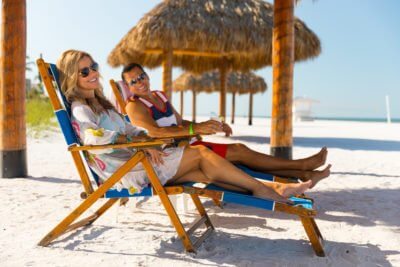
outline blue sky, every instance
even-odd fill
[[[320,37],[322,45],[322,53],[317,59],[295,64],[294,96],[308,96],[321,102],[314,107],[314,115],[321,117],[365,117],[382,118],[386,116],[385,95],[389,95],[392,118],[400,118],[400,18],[398,14],[400,7],[400,1],[396,0],[375,1],[371,0],[320,0],[316,1],[302,0],[296,8],[295,13],[302,20]],[[138,21],[142,16],[153,8],[160,1],[150,0],[143,1],[121,0],[110,1],[100,0],[88,0],[84,1],[72,0],[42,0],[40,1],[27,1],[28,36],[27,43],[27,53],[33,61],[42,53],[45,60],[55,62],[63,51],[71,48],[84,50],[90,53],[100,63],[104,86],[108,91],[108,79],[119,77],[121,68],[112,69],[106,62],[109,53],[119,41]],[[254,116],[271,116],[272,69],[268,67],[255,72],[266,80],[269,88],[266,93],[255,95],[254,104]],[[218,110],[218,94],[199,94],[197,113],[207,115]],[[236,101],[236,115],[248,115],[248,96],[240,96]],[[161,89],[161,68],[149,70],[153,89]],[[185,93],[185,113],[191,113],[191,94]],[[177,78],[181,73],[180,69],[174,67],[173,78]],[[173,102],[179,108],[178,95],[174,95]],[[227,114],[230,114],[230,96],[228,96]]]

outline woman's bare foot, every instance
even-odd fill
[[[257,189],[253,191],[253,196],[259,197],[260,198],[272,200],[286,203],[290,203],[290,201],[286,198],[282,196],[277,192],[276,187],[277,189],[276,183],[266,182],[261,184]]]
[[[323,179],[328,177],[330,175],[330,171],[331,165],[330,163],[326,168],[320,171],[311,171],[311,174],[309,180],[312,181],[312,184],[310,188],[313,188],[317,183]]]
[[[253,191],[253,195],[257,197],[264,198],[286,203],[290,203],[292,202],[288,199],[290,196],[297,195],[304,193],[308,189],[311,187],[312,181],[310,180],[305,182],[299,183],[291,183],[287,184],[281,183],[264,183],[263,182],[264,186],[257,189],[257,190]]]
[[[304,170],[313,170],[325,164],[328,152],[327,147],[323,147],[319,152],[307,158],[302,159],[298,160],[302,162],[302,166],[301,169]]]
[[[276,189],[279,194],[285,198],[289,198],[291,196],[303,194],[307,189],[309,189],[312,184],[312,182],[310,179],[309,181],[298,183],[290,183],[286,184],[284,183],[280,183],[278,188]]]

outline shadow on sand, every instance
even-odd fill
[[[398,254],[398,251],[384,250],[372,244],[360,244],[340,242],[325,241],[325,247],[326,257],[317,257],[314,253],[311,246],[307,240],[283,239],[269,239],[265,237],[249,236],[229,233],[217,230],[201,245],[196,254],[183,252],[183,247],[180,240],[170,233],[164,233],[160,241],[160,247],[149,253],[139,253],[129,250],[129,240],[123,240],[119,242],[127,242],[126,246],[122,250],[107,244],[107,240],[102,239],[98,240],[97,237],[110,229],[110,227],[97,225],[88,233],[83,235],[79,240],[75,239],[72,243],[63,246],[64,239],[53,243],[56,247],[75,251],[86,252],[94,255],[114,255],[139,257],[144,267],[153,262],[155,258],[165,258],[184,265],[197,264],[208,266],[232,265],[237,266],[292,266],[295,259],[297,265],[314,266],[361,266],[365,264],[372,266],[392,266],[387,259],[388,256]],[[84,229],[69,236],[69,238],[80,235]],[[135,226],[133,229],[123,229],[130,231],[138,231]],[[97,245],[97,249],[90,249],[91,245]],[[282,257],[282,250],[284,250],[285,257]],[[99,247],[99,242],[105,243]]]
[[[400,232],[400,224],[398,218],[395,214],[398,214],[398,203],[400,203],[400,195],[397,189],[380,189],[375,189],[346,190],[334,191],[311,192],[308,196],[312,197],[316,202],[316,208],[318,212],[317,220],[322,220],[345,223],[350,225],[371,226],[375,226],[381,224],[398,227]],[[264,227],[265,219],[271,218],[293,220],[299,220],[296,216],[248,207],[227,203],[222,210],[214,206],[211,201],[207,201],[205,205],[210,214],[211,220],[216,224],[229,229],[244,228],[254,226]],[[276,228],[273,226],[269,228],[273,231],[282,231],[278,224]],[[236,217],[232,219],[232,214],[241,214]],[[230,216],[223,216],[224,213]]]
[[[67,184],[65,183],[81,184],[83,183],[79,180],[66,179],[55,177],[48,177],[44,176],[40,177],[35,177],[29,176],[22,179],[27,179],[29,180],[41,182],[56,183]]]
[[[388,140],[359,139],[355,138],[333,138],[327,137],[294,137],[293,142],[295,146],[300,147],[305,147],[320,148],[326,146],[329,148],[337,148],[349,150],[357,150],[380,151],[400,151],[400,141]],[[270,137],[250,136],[232,136],[230,140],[235,140],[239,142],[250,142],[260,144],[270,143]]]
[[[140,257],[144,264],[153,262],[155,258],[166,258],[186,264],[199,264],[213,266],[219,266],[225,264],[239,266],[281,266],[292,265],[295,258],[297,265],[306,265],[361,266],[365,264],[373,266],[392,266],[387,259],[389,255],[397,255],[399,251],[384,250],[373,244],[361,244],[329,241],[325,241],[325,250],[328,257],[322,258],[315,256],[307,239],[299,240],[297,236],[292,239],[270,239],[266,236],[262,237],[229,233],[229,229],[256,227],[264,227],[271,231],[282,232],[282,237],[287,230],[276,225],[265,226],[266,219],[273,218],[298,221],[298,230],[303,232],[301,223],[295,216],[229,204],[222,210],[214,206],[211,201],[207,201],[205,205],[217,230],[201,247],[197,254],[183,253],[183,247],[172,226],[154,222],[119,223],[117,227],[98,225],[78,230],[55,242],[52,246],[69,250],[86,252],[96,254],[107,254]],[[349,190],[314,192],[310,196],[316,199],[319,209],[318,220],[323,220],[351,225],[374,226],[378,223],[394,226],[400,226],[397,217],[393,216],[398,210],[399,197],[398,190],[392,189],[361,189],[359,190]],[[118,228],[120,232],[136,231],[152,233],[159,237],[160,244],[151,253],[140,253],[129,250],[129,239],[125,238],[119,242],[127,242],[127,247],[120,249],[108,246],[107,240],[99,237],[106,232],[114,229]],[[285,250],[286,257],[282,257],[281,250]],[[188,214],[189,218],[194,216],[194,212]],[[95,244],[104,243],[101,247]],[[151,214],[156,211],[146,211]],[[92,243],[95,249],[90,249]],[[259,253],[261,247],[263,253]]]

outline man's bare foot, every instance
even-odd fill
[[[320,171],[311,171],[311,174],[309,180],[312,181],[312,185],[311,185],[310,189],[314,187],[318,182],[326,178],[330,175],[330,171],[331,165],[330,163],[326,168]]]
[[[302,170],[313,170],[325,164],[328,152],[327,147],[323,147],[319,152],[307,158],[301,159],[300,160],[302,163]]]

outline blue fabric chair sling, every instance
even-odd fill
[[[299,216],[316,254],[320,256],[325,256],[322,244],[322,237],[314,220],[316,212],[313,208],[313,202],[309,199],[292,197],[293,205],[289,205],[270,200],[261,199],[248,194],[227,190],[212,184],[201,188],[194,183],[187,183],[175,186],[162,186],[157,177],[149,161],[141,149],[151,147],[159,147],[172,140],[154,139],[148,142],[107,145],[87,146],[80,144],[73,130],[70,120],[70,107],[59,88],[57,67],[53,64],[46,63],[43,59],[38,59],[37,63],[41,77],[45,86],[69,150],[72,156],[85,191],[81,195],[83,201],[38,243],[42,246],[46,246],[62,234],[75,229],[92,224],[114,204],[120,199],[126,197],[149,196],[158,195],[178,235],[181,239],[185,250],[193,252],[213,231],[214,227],[198,196],[208,197],[229,203],[233,203],[292,214]],[[85,165],[84,151],[88,151],[93,149],[118,148],[123,147],[135,147],[138,152],[103,183],[99,184],[97,175]],[[139,162],[142,163],[148,175],[151,185],[138,194],[131,195],[128,190],[118,191],[112,188],[125,174]],[[186,231],[167,195],[186,193],[190,195],[200,216],[190,229]],[[97,201],[106,201],[94,214],[82,219],[76,220]],[[242,167],[242,169],[261,179],[271,180],[272,176],[252,171]],[[201,226],[205,226],[205,230],[201,236],[194,241],[190,235]],[[91,175],[98,189],[93,188],[90,177]]]

